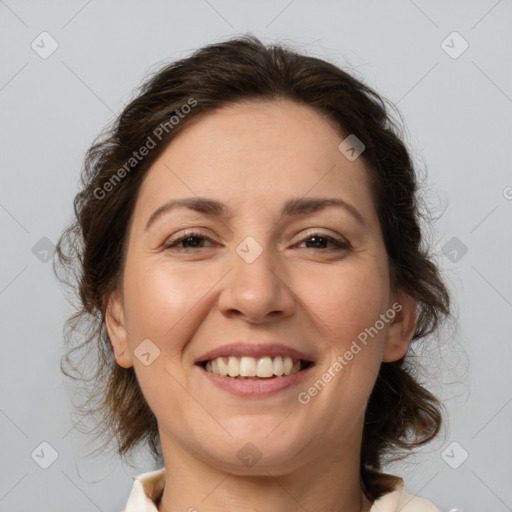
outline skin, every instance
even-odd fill
[[[257,101],[231,105],[197,118],[175,138],[150,168],[138,195],[130,227],[122,287],[111,295],[107,311],[107,328],[119,366],[133,367],[145,397],[157,419],[166,469],[166,484],[160,510],[167,512],[184,511],[190,509],[214,511],[368,511],[372,504],[363,497],[359,473],[359,456],[365,407],[382,361],[394,361],[405,355],[416,325],[416,303],[407,294],[391,292],[386,252],[363,158],[350,161],[337,149],[344,137],[329,119],[308,107],[287,100]],[[236,341],[284,343],[312,355],[315,365],[304,382],[269,398],[252,398],[233,396],[211,384],[193,363],[208,350]],[[306,406],[297,400],[298,393],[306,390],[343,354],[362,331],[375,323],[397,301],[403,308]],[[163,215],[145,231],[145,226],[152,213],[168,200],[196,196],[212,198],[225,203],[229,215],[219,219],[183,207]],[[336,197],[356,207],[364,219],[363,226],[347,211],[336,206],[296,217],[278,218],[287,199]],[[248,235],[254,238],[264,251],[253,263],[246,263],[235,250]],[[161,354],[147,367],[133,353],[144,339],[151,339]],[[263,457],[252,467],[244,466],[236,454],[248,441],[254,444]],[[194,246],[180,245],[166,249],[163,245],[186,235],[189,227],[207,237]],[[349,249],[310,242],[313,233],[350,242]]]

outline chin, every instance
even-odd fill
[[[298,456],[303,453],[307,443],[302,435],[293,438],[288,431],[276,429],[278,423],[274,422],[271,429],[253,428],[246,428],[239,431],[241,433],[231,432],[234,438],[225,439],[215,447],[210,443],[205,449],[211,462],[214,465],[234,474],[245,475],[263,476],[285,474],[296,468],[300,462]],[[258,421],[253,418],[253,422]]]

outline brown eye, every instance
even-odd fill
[[[350,245],[344,241],[329,236],[323,235],[319,233],[316,233],[311,235],[306,239],[303,240],[300,245],[305,243],[307,248],[317,249],[332,250],[346,250],[350,248]]]
[[[203,248],[205,242],[212,242],[209,238],[200,233],[194,232],[190,232],[185,235],[180,237],[177,239],[168,241],[164,246],[165,249],[188,249]]]

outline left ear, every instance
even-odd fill
[[[109,295],[107,305],[105,318],[107,333],[118,365],[124,368],[128,368],[133,366],[128,343],[128,333],[125,324],[122,301],[119,292],[116,290]]]
[[[397,299],[389,309],[395,311],[395,316],[391,321],[388,329],[383,357],[383,362],[390,362],[399,360],[405,355],[407,351],[415,331],[417,318],[417,301],[404,291],[397,294]]]

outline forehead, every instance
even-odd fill
[[[145,209],[175,198],[194,195],[216,197],[237,207],[257,203],[269,207],[273,203],[293,197],[337,195],[367,210],[367,216],[375,215],[366,166],[362,157],[350,162],[337,148],[345,136],[331,118],[307,106],[287,100],[254,100],[249,102],[231,104],[200,116],[190,122],[172,141],[149,169],[139,194],[139,206]]]

